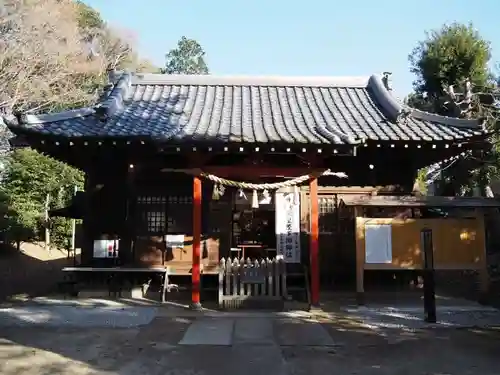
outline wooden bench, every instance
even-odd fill
[[[153,267],[149,268],[131,267],[66,267],[62,269],[63,273],[71,275],[70,276],[73,280],[77,278],[79,274],[97,274],[106,275],[107,282],[110,289],[112,285],[116,285],[119,287],[120,291],[123,286],[123,278],[119,275],[130,274],[160,274],[161,303],[165,303],[165,294],[168,290],[169,282],[169,267]]]

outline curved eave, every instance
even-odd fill
[[[475,130],[458,128],[453,131],[448,128],[442,128],[443,134],[437,139],[431,136],[415,139],[410,138],[407,133],[398,135],[396,140],[389,137],[383,138],[364,138],[352,143],[334,143],[316,142],[302,143],[274,142],[245,142],[237,138],[222,139],[218,138],[211,139],[187,136],[177,137],[168,137],[145,135],[115,135],[111,134],[105,135],[86,134],[82,133],[71,135],[63,133],[48,132],[36,127],[28,127],[24,125],[6,125],[14,134],[24,137],[28,143],[46,141],[46,142],[75,143],[87,142],[93,144],[100,142],[118,144],[142,143],[172,146],[184,146],[188,145],[197,146],[220,146],[231,145],[239,147],[279,147],[304,148],[319,147],[330,148],[339,147],[348,148],[376,144],[409,144],[466,142],[476,140],[485,139],[491,134],[484,130]],[[445,133],[448,129],[450,133]]]
[[[381,77],[377,75],[372,75],[370,79],[368,86],[373,90],[379,104],[385,111],[389,117],[397,121],[403,116],[408,116],[416,120],[438,124],[457,128],[474,129],[482,130],[483,122],[481,119],[462,119],[434,114],[416,109],[408,106],[397,100],[385,86]]]
[[[124,73],[119,75],[96,106],[44,115],[22,115],[18,118],[10,118],[6,123],[12,132],[39,139],[67,141],[115,141],[135,141],[176,145],[193,144],[225,144],[261,146],[284,145],[291,147],[321,147],[354,146],[374,142],[461,142],[485,135],[481,121],[454,118],[432,114],[407,107],[394,98],[383,82],[381,76],[361,77],[236,77],[169,75],[134,75]],[[330,117],[329,121],[321,121],[321,116],[325,116],[334,109],[323,104],[323,112],[309,117],[308,130],[312,136],[299,140],[295,137],[282,138],[281,133],[293,134],[292,128],[286,130],[286,123],[296,121],[288,118],[274,124],[271,117],[266,120],[275,128],[270,130],[281,136],[268,139],[265,143],[243,137],[243,133],[235,136],[232,131],[211,136],[208,132],[199,133],[197,123],[172,122],[168,119],[155,124],[140,109],[151,105],[154,100],[150,98],[132,105],[125,101],[135,91],[130,91],[133,85],[144,85],[151,87],[166,85],[216,86],[221,85],[245,86],[269,88],[273,86],[290,88],[313,89],[321,88],[353,90],[352,107],[348,118],[340,116]],[[257,128],[264,125],[253,124],[253,120],[244,125]],[[362,92],[364,102],[354,94]],[[261,116],[269,112],[261,110]]]

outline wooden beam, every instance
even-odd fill
[[[235,165],[237,166],[223,167],[216,167],[208,166],[202,168],[203,172],[215,175],[224,178],[238,177],[239,176],[249,178],[253,177],[272,176],[298,177],[301,176],[311,174],[311,168],[303,167],[277,167],[255,166],[247,166]],[[317,169],[323,171],[325,169],[319,168]]]
[[[319,281],[320,277],[319,272],[319,219],[318,186],[318,182],[317,178],[310,179],[310,203],[311,207],[310,212],[310,258],[311,280],[311,305],[315,307],[319,307],[319,299],[320,285]]]
[[[201,250],[201,235],[202,213],[202,185],[200,177],[196,176],[193,179],[193,241],[192,264],[192,309],[201,309],[200,294],[200,272]]]
[[[475,197],[436,196],[411,196],[409,195],[399,196],[379,195],[372,197],[368,196],[348,201],[346,205],[350,206],[367,207],[451,207],[474,208],[478,207],[487,208],[496,208],[500,207],[500,200],[495,198]]]
[[[491,280],[488,267],[488,259],[486,247],[486,235],[485,228],[484,211],[476,208],[476,219],[478,222],[478,226],[481,231],[480,235],[482,240],[481,247],[481,265],[480,269],[478,273],[479,283],[479,302],[486,305],[489,301],[490,290],[491,284]]]

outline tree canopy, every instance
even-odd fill
[[[491,56],[490,43],[482,37],[472,25],[454,23],[426,33],[426,38],[420,41],[409,56],[411,70],[416,76],[414,83],[414,92],[408,98],[408,104],[419,109],[448,116],[462,116],[477,117],[482,109],[478,106],[471,106],[471,110],[457,112],[457,106],[450,96],[449,87],[453,86],[454,91],[458,94],[462,93],[460,100],[464,98],[465,85],[470,83],[473,91],[482,92],[490,90],[493,86],[493,78],[488,66]],[[486,170],[477,164],[477,160],[468,156],[456,161],[442,173],[445,181],[452,185],[455,192],[472,187],[484,182]],[[488,174],[492,169],[488,167]]]
[[[0,45],[0,112],[5,115],[17,111],[34,113],[59,111],[93,104],[106,81],[106,71],[108,67],[144,71],[157,71],[153,64],[139,58],[134,48],[134,39],[125,32],[111,28],[97,11],[80,1],[66,0],[18,0],[0,3],[0,30],[2,34]],[[2,183],[0,187],[0,209],[1,213],[0,228],[9,239],[17,241],[36,239],[41,233],[46,195],[50,195],[50,208],[60,208],[67,204],[75,186],[82,186],[83,176],[82,172],[29,149],[19,149],[2,156]],[[63,247],[70,234],[69,219],[54,219],[52,223],[51,242]],[[3,129],[3,140],[9,133]]]
[[[161,71],[165,74],[209,74],[209,70],[205,60],[206,53],[200,44],[196,40],[188,38],[184,36],[178,41],[177,47],[169,51],[166,56],[166,61],[165,68]]]
[[[484,39],[473,26],[454,23],[426,33],[426,38],[417,45],[409,56],[411,66],[410,70],[417,78],[414,83],[414,89],[417,94],[427,93],[430,100],[443,93],[443,86],[461,84],[468,78],[475,87],[484,87],[491,78],[488,63],[491,57],[490,43]]]
[[[63,207],[68,203],[76,185],[81,190],[83,186],[83,175],[77,170],[63,163],[43,155],[29,148],[23,148],[14,150],[4,161],[7,171],[0,186],[0,203],[3,208],[4,220],[0,221],[1,228],[10,240],[18,242],[37,238],[45,224],[43,216],[46,198],[49,193],[51,207]],[[64,246],[70,230],[68,221],[64,219],[57,219],[52,222],[52,242],[60,246]]]

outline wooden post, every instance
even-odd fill
[[[317,178],[313,178],[310,182],[310,235],[310,257],[311,279],[311,304],[314,308],[319,306],[320,279],[319,270],[319,220],[318,197],[318,182]]]
[[[201,234],[202,212],[202,189],[200,176],[195,176],[193,182],[193,241],[192,264],[192,309],[201,309],[200,294],[200,271],[201,249]]]
[[[488,258],[486,242],[486,230],[484,216],[484,212],[478,208],[476,211],[476,219],[478,223],[478,228],[481,232],[481,237],[482,241],[478,245],[482,246],[481,266],[478,272],[479,282],[479,295],[478,302],[482,304],[486,304],[489,302],[490,288],[491,279],[490,278],[488,263]]]
[[[356,249],[356,299],[358,305],[365,305],[364,290],[364,283],[365,261],[365,247],[364,230],[363,211],[361,207],[354,207],[355,227]]]
[[[71,224],[72,222],[72,228],[71,247],[71,251],[73,252],[73,256],[76,257],[76,219],[72,219]],[[78,191],[78,187],[76,184],[74,187],[73,197],[75,197]]]
[[[428,229],[423,229],[421,232],[421,243],[424,253],[424,307],[425,321],[431,323],[436,323],[437,318],[436,313],[435,287],[434,270],[433,249],[432,230]]]
[[[50,195],[51,194],[47,193],[46,198],[44,210],[45,220],[45,248],[49,253],[49,255],[51,251],[50,246],[50,238],[49,219],[49,215],[50,199]]]
[[[123,241],[121,241],[119,255],[122,264],[130,262],[137,262],[134,243],[136,236],[136,232],[134,224],[135,206],[136,203],[135,180],[137,166],[133,164],[129,164],[125,173],[126,173],[125,214],[125,232],[123,236]]]

